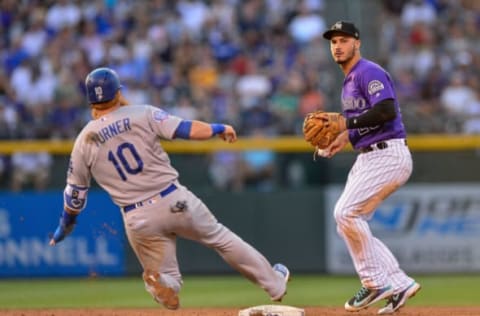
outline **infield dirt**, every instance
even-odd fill
[[[208,308],[182,309],[175,311],[169,311],[162,309],[151,308],[147,309],[105,309],[31,309],[27,310],[15,309],[10,310],[0,309],[0,315],[5,316],[237,316],[239,309],[228,308]],[[393,315],[398,316],[480,316],[480,306],[464,307],[415,307],[405,307]],[[306,316],[371,316],[376,315],[377,308],[372,308],[354,313],[346,312],[343,308],[337,307],[306,307],[305,312]]]

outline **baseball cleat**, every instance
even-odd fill
[[[421,285],[415,281],[409,285],[406,289],[399,293],[392,295],[387,301],[386,305],[378,311],[378,314],[391,314],[398,310],[406,304],[406,300],[414,296],[421,289]]]
[[[175,310],[179,308],[179,299],[177,293],[173,289],[164,286],[159,282],[160,276],[158,273],[149,274],[143,273],[143,277],[145,284],[146,289],[153,297],[155,301],[161,304],[166,308],[171,310]]]
[[[273,270],[284,278],[285,282],[285,284],[289,282],[290,278],[290,272],[288,268],[284,265],[280,263],[276,263],[273,267]],[[272,301],[281,302],[283,298],[287,293],[287,290],[285,290],[285,291],[280,297],[276,298],[272,298]]]
[[[346,311],[355,312],[364,309],[380,300],[387,298],[393,295],[393,289],[390,285],[380,289],[369,289],[362,286],[361,288],[350,300],[346,302],[344,306]]]

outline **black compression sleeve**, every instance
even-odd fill
[[[358,116],[347,119],[346,124],[347,128],[350,129],[367,127],[371,127],[375,126],[380,125],[388,121],[392,120],[396,117],[396,113],[393,99],[385,99],[376,104],[369,110],[363,113]]]

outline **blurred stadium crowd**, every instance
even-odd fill
[[[116,70],[123,81],[125,94],[131,103],[146,103],[156,105],[184,118],[229,123],[235,126],[240,135],[300,135],[304,114],[317,109],[339,110],[338,87],[338,68],[331,60],[327,42],[320,36],[326,28],[326,7],[329,0],[180,0],[176,1],[160,0],[143,1],[125,0],[60,0],[56,1],[22,0],[1,0],[0,8],[0,139],[73,139],[81,128],[90,118],[84,95],[84,78],[91,69],[105,65]],[[379,0],[383,12],[378,17],[378,56],[371,56],[389,70],[394,78],[408,130],[412,133],[446,132],[453,133],[480,133],[480,0]]]
[[[382,31],[379,45],[380,59],[384,65],[390,72],[396,82],[397,93],[402,105],[402,110],[405,114],[405,122],[410,133],[480,133],[480,2],[475,0],[411,0],[409,1],[384,1],[385,13],[381,21]]]

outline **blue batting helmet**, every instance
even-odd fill
[[[98,103],[102,103],[107,102],[114,99],[116,93],[121,87],[120,81],[115,71],[109,68],[103,67],[94,70],[87,75],[85,82],[88,102],[91,104]]]

